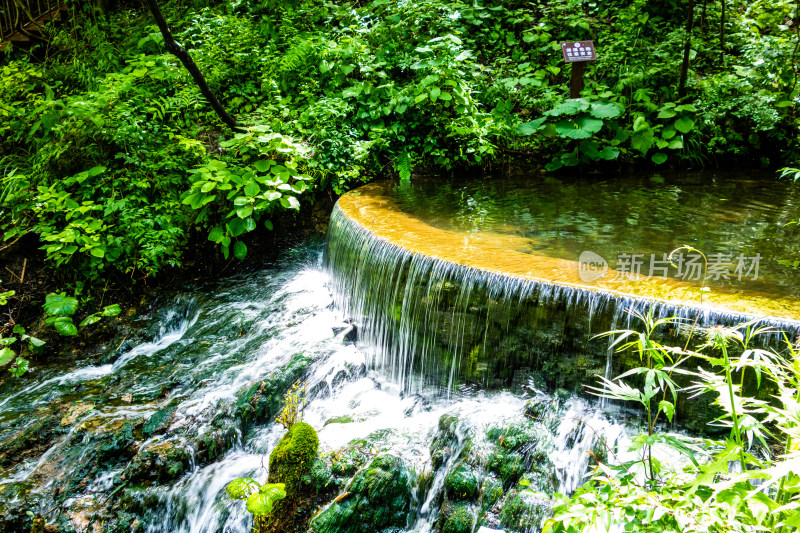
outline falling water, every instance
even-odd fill
[[[637,326],[631,319],[631,312],[652,313],[655,319],[673,317],[687,326],[736,325],[753,319],[753,315],[617,294],[611,292],[518,277],[467,266],[419,254],[381,238],[336,207],[331,218],[327,247],[327,267],[336,304],[357,327],[359,338],[370,356],[370,367],[380,371],[412,393],[432,385],[448,391],[464,384],[505,388],[522,382],[522,376],[533,376],[552,389],[558,387],[573,389],[593,380],[593,376],[618,374],[625,370],[623,361],[613,359],[608,340],[595,335],[614,329],[624,320],[626,329]],[[779,343],[785,330],[792,339],[800,333],[800,322],[762,317],[762,323],[777,329],[768,342]],[[672,329],[672,342],[681,345],[691,327]]]
[[[283,262],[262,270],[187,289],[162,298],[153,315],[140,317],[141,330],[70,366],[43,366],[19,380],[3,382],[0,398],[0,525],[11,531],[30,531],[29,509],[65,531],[130,531],[134,533],[247,533],[253,522],[242,503],[230,500],[224,489],[231,480],[244,476],[266,481],[268,456],[285,431],[274,420],[286,390],[295,382],[306,381],[308,393],[304,419],[316,429],[326,458],[356,448],[364,470],[375,456],[399,457],[407,473],[408,520],[398,529],[423,533],[441,529],[457,509],[466,510],[475,532],[481,525],[510,532],[536,532],[549,513],[548,493],[572,491],[582,483],[595,458],[624,462],[630,434],[639,430],[639,417],[615,405],[601,405],[574,392],[597,375],[612,376],[626,366],[625,357],[612,357],[608,339],[593,337],[601,331],[636,326],[627,311],[651,309],[656,317],[678,316],[688,322],[735,324],[750,316],[697,308],[522,278],[422,255],[380,238],[336,208],[323,254],[319,244],[291,250]],[[361,470],[339,475],[335,489],[319,502],[320,517],[332,512]],[[453,478],[466,479],[474,489],[468,501],[453,490]],[[771,323],[796,335],[800,330],[797,323],[775,320]],[[675,327],[668,333],[681,342],[687,332]]]

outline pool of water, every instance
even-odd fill
[[[466,180],[451,182],[416,180],[409,185],[383,184],[380,191],[392,199],[397,209],[431,226],[461,235],[465,244],[491,234],[520,237],[508,240],[509,250],[575,261],[604,259],[613,275],[666,277],[699,284],[702,280],[702,258],[689,251],[678,252],[672,266],[664,257],[684,244],[702,251],[708,258],[707,286],[763,292],[784,296],[800,296],[800,269],[792,265],[800,258],[800,225],[790,223],[800,219],[800,186],[771,177],[742,174],[713,175],[705,173],[668,176],[657,175],[617,177],[558,178],[540,175]]]

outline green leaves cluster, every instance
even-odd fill
[[[43,305],[43,309],[48,317],[44,323],[48,326],[52,326],[60,335],[67,336],[74,336],[78,334],[78,327],[82,327],[96,323],[105,317],[112,317],[121,314],[121,307],[117,304],[113,304],[105,307],[101,310],[85,317],[77,326],[74,324],[72,316],[78,311],[78,299],[67,295],[63,292],[59,294],[51,294],[46,297],[46,301]]]
[[[226,489],[227,493],[232,499],[245,500],[246,502],[247,511],[257,516],[261,515],[265,515],[271,512],[275,502],[286,497],[285,484],[281,483],[266,483],[262,485],[250,477],[235,479],[229,483]]]
[[[270,230],[274,227],[268,215],[280,210],[297,210],[301,207],[297,197],[307,190],[312,178],[298,170],[302,156],[303,149],[289,138],[270,132],[264,127],[255,127],[245,134],[238,134],[231,140],[222,144],[227,148],[231,148],[241,159],[238,164],[231,165],[221,160],[212,160],[205,165],[190,172],[195,176],[191,189],[184,194],[182,202],[198,212],[195,221],[211,228],[207,239],[220,245],[225,259],[229,257],[231,244],[235,258],[243,259],[247,252],[246,244],[239,238],[244,234],[255,230],[259,222]]]
[[[638,459],[598,464],[592,478],[571,496],[556,495],[552,518],[546,522],[543,531],[574,533],[590,530],[623,528],[636,531],[714,532],[743,531],[793,531],[800,527],[800,421],[796,415],[800,410],[800,368],[798,346],[786,338],[784,355],[754,347],[758,335],[775,333],[771,328],[749,322],[736,327],[713,327],[704,331],[705,341],[698,352],[664,346],[653,340],[656,330],[676,326],[675,319],[654,320],[651,314],[637,316],[644,326],[640,332],[630,330],[610,332],[620,350],[634,350],[645,365],[611,380],[600,378],[600,386],[589,388],[602,397],[637,403],[647,414],[647,432],[634,437],[628,453],[638,454]],[[731,434],[725,440],[699,439],[662,431],[656,423],[661,412],[672,421],[679,393],[710,395],[722,415],[713,423],[729,429]],[[755,374],[757,389],[765,384],[775,391],[772,402],[745,395],[745,374]],[[666,448],[688,459],[684,464],[658,460]],[[672,378],[685,375],[694,383],[681,389]],[[701,361],[705,367],[696,371],[683,368],[689,360]],[[634,385],[625,382],[638,375]]]
[[[653,122],[649,122],[645,115],[636,113],[628,114],[623,106],[617,101],[591,97],[566,100],[544,113],[542,117],[519,125],[517,129],[518,134],[529,136],[538,134],[546,138],[560,139],[554,149],[558,153],[546,167],[553,172],[564,166],[572,166],[604,160],[608,161],[649,155],[652,162],[658,165],[665,163],[669,157],[664,150],[681,151],[684,147],[684,135],[692,131],[694,124],[692,117],[696,110],[691,104],[679,105],[668,103],[661,107]],[[605,93],[603,97],[612,98],[612,93]]]

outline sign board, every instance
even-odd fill
[[[593,61],[597,59],[596,53],[593,41],[590,40],[586,41],[573,41],[560,43],[565,62],[570,63],[590,61]]]

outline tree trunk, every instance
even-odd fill
[[[683,98],[686,94],[686,85],[688,76],[689,62],[691,46],[691,34],[693,29],[694,17],[694,0],[689,0],[687,21],[686,30],[686,38],[684,47],[684,51],[679,84],[678,97]]]
[[[725,60],[724,56],[725,54],[725,31],[726,9],[726,0],[721,0],[721,4],[722,8],[721,12],[720,29],[720,64],[724,66]]]
[[[168,51],[178,58],[189,72],[203,95],[208,101],[221,120],[234,131],[240,133],[246,132],[239,125],[233,116],[227,113],[212,91],[202,74],[188,52],[175,41],[170,31],[158,5],[156,0],[147,0],[148,5],[164,39],[165,45]]]

